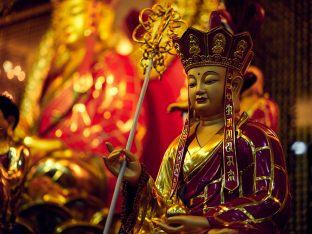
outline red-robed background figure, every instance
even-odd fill
[[[241,93],[241,111],[247,112],[250,117],[255,121],[263,124],[269,127],[276,132],[278,131],[278,127],[279,109],[277,104],[271,99],[270,100],[269,94],[264,92],[264,76],[262,72],[258,67],[254,66],[250,66],[247,71],[247,77],[252,75],[256,79],[255,83]]]
[[[87,1],[70,1],[52,0],[53,11],[51,27],[44,36],[38,49],[35,61],[30,70],[25,92],[21,107],[21,121],[16,132],[21,137],[25,137],[24,141],[31,149],[33,153],[32,161],[34,165],[29,175],[29,190],[32,198],[49,200],[62,203],[71,197],[84,194],[97,197],[101,201],[110,200],[110,188],[114,187],[114,182],[104,170],[104,165],[98,156],[107,152],[103,142],[109,139],[119,145],[126,144],[141,86],[135,66],[129,57],[116,52],[115,48],[118,35],[114,34],[114,11],[113,6],[97,0]],[[59,188],[50,189],[47,185],[47,175],[41,184],[37,175],[48,174],[47,170],[56,171],[64,167],[60,178],[66,177],[72,174],[76,181],[65,186],[61,179],[52,183],[58,184]],[[146,123],[144,111],[140,117],[136,136],[134,140],[133,149],[141,156]],[[35,192],[31,189],[33,181],[39,189]],[[74,169],[74,164],[80,168],[80,173]],[[49,161],[49,167],[43,166]],[[68,188],[68,192],[60,191]],[[56,177],[51,177],[52,182]]]
[[[141,88],[141,82],[138,76],[135,63],[127,56],[117,52],[116,47],[120,38],[119,31],[114,29],[115,25],[115,7],[107,1],[93,0],[88,1],[82,0],[69,1],[53,0],[52,5],[53,9],[51,23],[39,46],[31,68],[29,69],[25,91],[20,107],[21,113],[21,120],[16,132],[16,136],[22,138],[32,152],[31,167],[27,175],[26,188],[23,198],[24,205],[19,214],[35,225],[41,233],[54,233],[54,229],[69,219],[73,219],[100,226],[106,215],[103,208],[108,206],[115,183],[115,178],[107,172],[100,156],[107,152],[104,142],[111,139],[115,144],[122,146],[126,144],[133,119],[134,112]],[[143,150],[144,137],[146,132],[146,117],[144,110],[139,118],[137,132],[132,148],[141,157]],[[49,222],[40,222],[45,216]],[[56,215],[55,210],[60,214],[62,218]],[[45,207],[43,213],[40,206]],[[48,209],[53,204],[53,210]]]
[[[21,105],[21,120],[16,132],[17,137],[22,138],[32,151],[31,169],[28,174],[24,203],[29,206],[34,205],[52,203],[58,205],[58,211],[70,206],[74,218],[98,224],[105,219],[105,212],[100,220],[96,212],[108,206],[115,183],[115,178],[107,171],[100,156],[107,153],[104,142],[110,140],[115,145],[122,146],[126,145],[142,83],[137,72],[139,66],[135,60],[127,54],[121,52],[120,48],[128,47],[122,43],[122,29],[116,27],[115,13],[118,1],[84,0],[67,1],[61,0],[53,0],[52,24],[43,38],[39,46],[32,66],[29,71],[24,95]],[[166,128],[159,132],[161,122],[166,119],[167,113],[158,114],[154,112],[155,106],[163,109],[178,96],[179,88],[177,81],[174,86],[164,77],[164,82],[154,81],[148,92],[148,97],[145,102],[138,122],[138,126],[132,149],[140,159],[144,153],[154,159],[149,159],[151,167],[162,160],[152,156],[164,153],[166,146],[178,132],[183,120],[178,115],[169,117],[174,124],[168,122]],[[175,66],[175,71],[167,71],[173,76],[170,80],[179,80],[179,75],[184,70],[180,63]],[[152,139],[149,143],[149,151],[143,151],[145,138]],[[159,92],[158,87],[166,87],[173,91],[167,93]],[[84,213],[75,211],[81,209],[81,203],[91,205],[83,207]],[[44,233],[49,233],[45,227],[41,227]],[[22,211],[29,210],[35,210],[31,207],[27,207]],[[150,132],[146,134],[147,124]],[[74,201],[78,207],[73,208]]]
[[[120,148],[116,149],[108,142],[107,146],[110,154],[105,160],[106,165],[113,174],[118,175],[120,164],[120,155],[125,153],[128,163],[124,177],[123,189],[124,193],[124,206],[121,233],[216,233],[220,232],[227,233],[279,233],[286,221],[288,215],[290,200],[290,195],[288,185],[288,178],[283,150],[276,134],[269,128],[259,123],[251,121],[246,113],[239,115],[240,107],[239,96],[243,81],[244,74],[252,58],[252,39],[248,33],[234,34],[215,21],[213,26],[207,33],[191,27],[186,30],[182,37],[174,40],[175,47],[188,77],[188,117],[181,135],[174,140],[167,149],[155,182],[145,169],[131,152]]]

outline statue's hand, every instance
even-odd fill
[[[153,221],[157,226],[163,230],[168,233],[196,233],[204,230],[209,228],[209,224],[206,218],[202,216],[181,215],[177,216],[170,217],[165,221],[161,222],[157,221]]]
[[[124,175],[124,180],[129,181],[132,185],[136,185],[138,181],[141,174],[141,165],[138,159],[129,151],[124,149],[119,149],[121,148],[114,149],[111,143],[107,142],[106,143],[107,150],[111,153],[107,156],[109,157],[104,157],[104,161],[106,166],[109,170],[110,172],[116,176],[118,176],[123,160],[124,160],[122,156],[125,155],[125,160],[127,160],[127,163]]]

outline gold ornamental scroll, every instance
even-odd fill
[[[143,74],[146,74],[149,62],[152,57],[153,63],[153,67],[158,74],[159,78],[161,78],[161,76],[166,69],[165,62],[168,54],[174,55],[174,49],[173,45],[172,38],[176,37],[180,35],[185,31],[187,26],[180,16],[177,11],[172,8],[170,3],[166,3],[156,4],[151,8],[147,8],[141,11],[139,16],[139,20],[140,24],[134,29],[132,37],[134,41],[141,44],[142,57],[140,63],[143,69]]]

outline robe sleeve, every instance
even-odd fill
[[[273,131],[262,132],[262,141],[253,141],[253,136],[245,137],[251,144],[251,148],[253,156],[253,163],[250,165],[251,173],[245,173],[241,170],[242,180],[252,180],[251,187],[251,192],[246,193],[242,192],[241,196],[232,200],[226,201],[222,204],[211,209],[205,214],[211,227],[221,228],[226,227],[244,231],[248,230],[261,232],[266,231],[272,232],[269,227],[276,226],[274,227],[282,226],[285,222],[288,215],[290,200],[290,196],[288,184],[288,178],[283,151],[280,142]]]
[[[132,187],[126,182],[123,183],[123,195],[124,197],[122,207],[122,226],[119,233],[138,233],[141,229],[148,233],[157,228],[152,221],[159,219],[165,215],[168,206],[173,202],[169,200],[171,185],[172,171],[176,148],[175,146],[176,142],[175,140],[168,148],[162,161],[157,177],[155,182],[145,169],[144,164],[142,167],[142,171],[137,187]]]

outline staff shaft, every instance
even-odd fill
[[[144,98],[148,85],[153,62],[152,57],[149,61],[148,69],[146,74],[138,102],[134,116],[132,128],[131,128],[126,147],[126,150],[130,150],[132,145],[135,133],[138,120]],[[103,234],[108,234],[111,224],[114,213],[117,200],[119,193],[119,189],[121,185],[124,174],[126,167],[127,161],[123,160],[117,180],[112,199],[105,225],[104,229]]]

